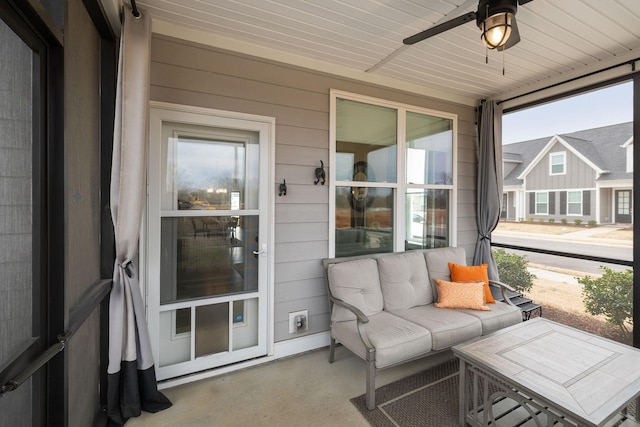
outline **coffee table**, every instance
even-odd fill
[[[515,426],[640,426],[635,419],[627,415],[627,407],[640,396],[640,350],[541,318],[535,318],[522,323],[453,347],[453,352],[460,360],[460,387],[459,420],[461,426]]]

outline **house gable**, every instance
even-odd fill
[[[538,154],[534,159],[517,178],[524,180],[537,168],[540,167],[548,172],[549,170],[549,153],[566,150],[567,152],[566,160],[567,164],[567,169],[565,173],[569,174],[573,173],[569,169],[569,163],[571,158],[570,153],[594,171],[598,176],[608,171],[602,169],[578,150],[561,136],[556,135],[551,138],[547,144]]]

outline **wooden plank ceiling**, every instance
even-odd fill
[[[409,47],[403,47],[402,39],[445,20],[477,9],[477,0],[137,0],[138,7],[151,13],[154,20],[154,31],[176,36],[188,31],[192,38],[218,46],[256,54],[297,65],[312,67],[356,78],[472,104],[483,98],[503,99],[621,63],[640,58],[640,0],[534,0],[519,7],[516,15],[521,37],[520,43],[504,52],[486,51],[480,40],[480,32],[473,21]],[[130,0],[103,0],[119,3]]]

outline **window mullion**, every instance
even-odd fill
[[[406,216],[406,204],[405,200],[406,188],[406,109],[399,108],[397,111],[397,175],[396,179],[397,185],[395,193],[395,205],[396,207],[394,215],[394,251],[405,251],[405,238],[407,225],[404,220]]]

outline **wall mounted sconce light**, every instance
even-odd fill
[[[283,179],[283,183],[279,184],[279,196],[286,196],[287,193],[286,180]]]
[[[320,160],[321,166],[321,167],[315,169],[315,178],[314,185],[316,185],[321,182],[321,185],[324,185],[326,181],[326,174],[324,169],[324,165],[322,160]]]

